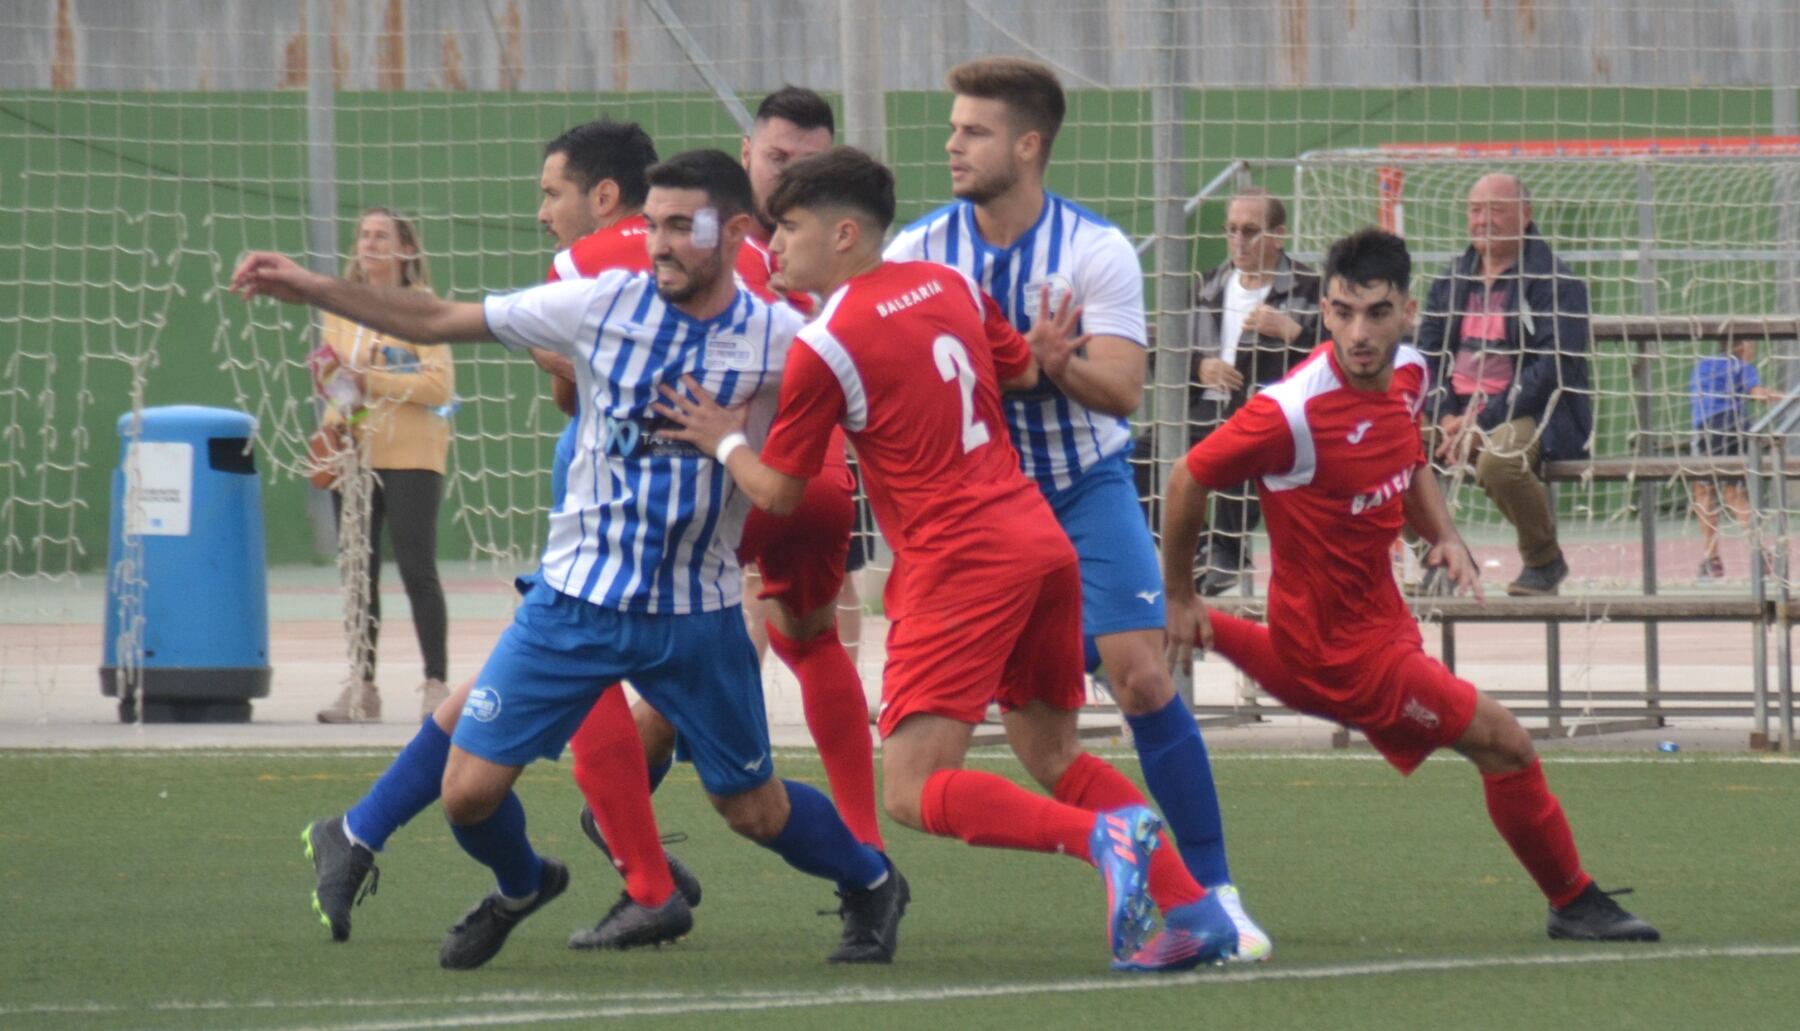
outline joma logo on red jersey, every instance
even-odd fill
[[[1413,475],[1413,468],[1409,466],[1372,489],[1356,496],[1351,505],[1351,514],[1356,515],[1378,507],[1397,496],[1405,492],[1410,485]]]

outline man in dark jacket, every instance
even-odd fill
[[[1435,420],[1434,457],[1454,469],[1473,459],[1477,481],[1516,531],[1524,570],[1506,589],[1512,595],[1554,595],[1567,572],[1545,486],[1536,473],[1541,462],[1586,457],[1593,428],[1589,373],[1589,295],[1587,286],[1553,252],[1534,226],[1530,196],[1519,176],[1502,172],[1483,176],[1471,190],[1467,211],[1471,245],[1430,287],[1415,343],[1431,366],[1433,394],[1426,407]]]
[[[1319,343],[1319,278],[1314,270],[1286,255],[1286,211],[1282,201],[1260,188],[1248,187],[1228,203],[1225,227],[1229,259],[1199,279],[1195,290],[1194,343],[1188,417],[1190,446],[1204,439],[1262,387],[1278,381]],[[1249,483],[1217,494],[1208,534],[1202,538],[1203,574],[1199,583],[1202,594],[1215,597],[1235,585],[1247,569],[1245,539],[1260,523],[1260,511]]]

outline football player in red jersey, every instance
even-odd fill
[[[1401,773],[1409,773],[1437,748],[1453,747],[1480,770],[1490,819],[1549,901],[1548,934],[1555,939],[1655,941],[1659,932],[1620,907],[1582,868],[1568,821],[1547,783],[1527,732],[1507,709],[1424,653],[1418,627],[1393,578],[1388,550],[1405,523],[1431,545],[1428,563],[1443,566],[1453,584],[1479,591],[1474,561],[1454,528],[1418,433],[1426,367],[1422,355],[1402,343],[1418,307],[1408,293],[1412,265],[1403,240],[1379,229],[1367,229],[1334,243],[1325,262],[1324,324],[1332,337],[1279,383],[1262,391],[1174,468],[1164,499],[1163,554],[1170,659],[1178,666],[1191,662],[1194,645],[1217,651],[1289,707],[1358,729]],[[1273,562],[1266,627],[1208,609],[1195,594],[1189,562],[1204,523],[1208,491],[1254,479],[1265,514]]]
[[[1023,474],[1005,429],[999,390],[1029,388],[1043,368],[1064,364],[1085,340],[1069,338],[1080,314],[1076,307],[1037,322],[1028,343],[973,281],[956,269],[929,262],[882,262],[881,242],[894,213],[893,174],[861,152],[843,148],[796,164],[783,175],[769,206],[779,223],[772,246],[791,287],[830,295],[790,352],[776,422],[759,457],[744,444],[741,412],[722,410],[689,380],[687,396],[668,390],[664,414],[687,428],[674,434],[716,454],[758,508],[777,513],[793,510],[823,463],[840,426],[857,448],[876,518],[898,555],[885,595],[890,628],[881,717],[885,809],[910,827],[984,846],[1069,854],[1098,866],[1107,885],[1109,943],[1119,969],[1177,969],[1220,958],[1236,949],[1237,931],[1215,895],[1205,894],[1170,849],[1158,853],[1160,823],[1131,783],[1105,762],[1081,750],[1075,717],[1084,701],[1080,577],[1075,553],[1038,488]],[[961,768],[973,728],[998,700],[1013,749],[1039,782],[1075,777],[1117,784],[1117,806],[1099,813],[1035,794],[995,774]],[[1161,903],[1169,921],[1157,944],[1139,949]]]

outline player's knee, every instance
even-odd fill
[[[475,678],[470,678],[452,692],[433,712],[433,720],[446,734],[453,733],[467,699],[475,684]]]
[[[1510,770],[1525,769],[1535,759],[1535,748],[1529,733],[1514,717],[1497,733],[1494,751],[1497,760]]]
[[[1161,632],[1134,632],[1110,635],[1097,640],[1111,690],[1119,706],[1126,714],[1136,716],[1158,711],[1173,697],[1174,690],[1163,653]]]
[[[891,780],[884,783],[882,802],[884,810],[891,819],[911,829],[922,831],[926,829],[923,822],[921,792],[917,787],[900,784]]]
[[[1110,680],[1116,702],[1124,713],[1131,716],[1140,716],[1160,711],[1174,695],[1173,683],[1166,669],[1157,661],[1135,663]]]
[[[1053,791],[1063,776],[1083,751],[1078,740],[1036,741],[1031,747],[1023,749],[1015,747],[1015,753],[1033,780],[1047,791]]]
[[[1458,747],[1484,774],[1502,774],[1525,769],[1535,758],[1535,749],[1529,733],[1511,712],[1492,699],[1482,695],[1478,704],[1476,716]]]
[[[761,843],[766,843],[776,838],[784,828],[791,812],[785,789],[779,782],[772,780],[748,791],[728,796],[709,795],[714,807],[725,819],[729,827],[739,835]]]
[[[447,774],[443,787],[442,804],[445,815],[449,823],[456,826],[469,826],[480,823],[493,814],[498,807],[505,794],[504,788],[497,791],[486,785],[468,778]]]

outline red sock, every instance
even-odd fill
[[[1001,776],[983,771],[939,769],[927,779],[921,798],[921,817],[929,833],[960,839],[972,845],[1054,853],[1064,853],[1092,863],[1088,840],[1095,823],[1095,814],[1029,792]]]
[[[1070,766],[1059,780],[1053,793],[1056,800],[1088,811],[1099,812],[1146,803],[1142,793],[1112,765],[1084,751]],[[1149,877],[1149,892],[1161,912],[1198,901],[1206,896],[1204,888],[1194,879],[1165,833],[1160,835],[1161,845],[1151,857]]]
[[[1555,795],[1549,789],[1538,759],[1534,757],[1528,768],[1510,773],[1482,775],[1486,800],[1492,822],[1553,906],[1560,908],[1572,902],[1592,880],[1582,869],[1570,827]]]
[[[1278,698],[1284,696],[1284,685],[1293,683],[1293,677],[1276,653],[1266,626],[1222,612],[1210,611],[1214,635],[1214,651]]]
[[[608,687],[572,737],[573,775],[625,879],[625,890],[637,903],[654,908],[666,902],[674,891],[650,799],[646,756],[621,685]]]
[[[800,686],[806,722],[820,754],[837,810],[858,841],[885,852],[876,815],[873,745],[868,726],[868,710],[859,675],[837,633],[835,620],[830,628],[809,640],[796,642],[786,637],[771,623],[766,626],[770,647],[795,674]]]

